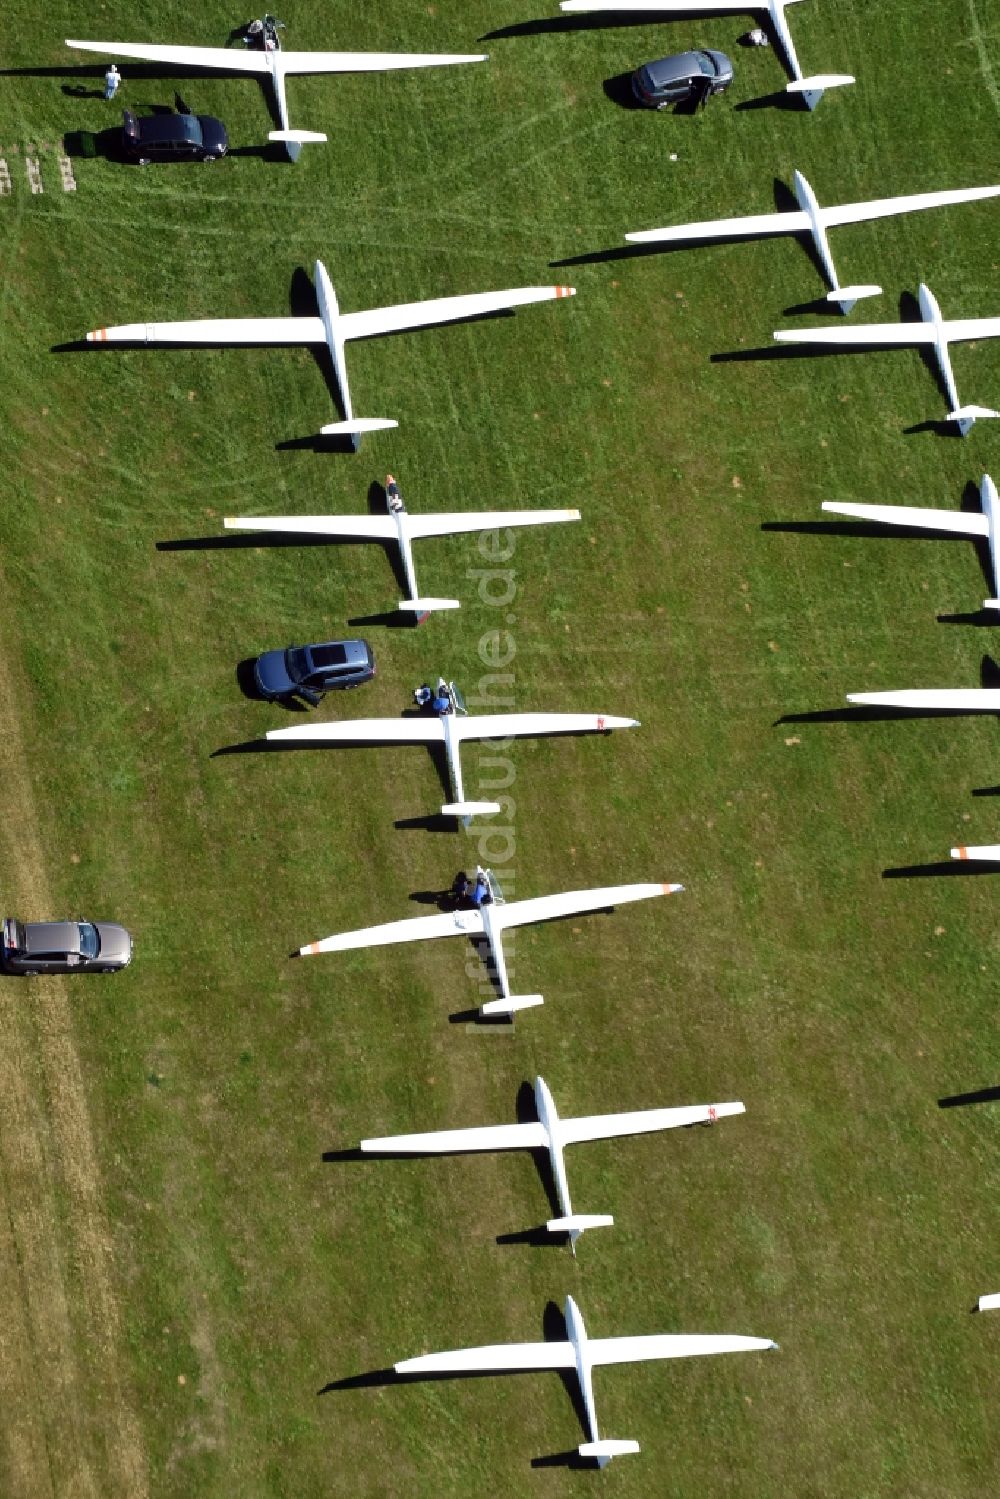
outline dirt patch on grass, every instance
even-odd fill
[[[68,981],[40,978],[24,982],[4,978],[0,987],[0,1274],[9,1290],[0,1338],[0,1394],[5,1412],[0,1451],[0,1491],[9,1496],[58,1494],[143,1496],[147,1493],[146,1461],[141,1436],[121,1368],[121,1319],[114,1287],[113,1253],[73,1027]],[[26,687],[2,645],[13,636],[0,609],[0,697],[6,703],[5,730],[0,739],[0,805],[11,837],[5,871],[4,910],[33,918],[52,915],[31,774],[15,709],[27,699]]]

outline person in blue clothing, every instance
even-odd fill
[[[443,679],[439,679],[438,683],[430,703],[431,710],[439,715],[444,715],[453,711],[453,706],[448,687]]]
[[[470,885],[469,896],[473,906],[477,909],[484,904],[489,904],[492,900],[488,878],[483,870],[479,868],[474,885]]]

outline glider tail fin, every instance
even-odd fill
[[[578,1452],[581,1457],[595,1459],[599,1467],[605,1468],[613,1457],[639,1452],[640,1448],[638,1443],[632,1440],[610,1439],[605,1439],[592,1442],[584,1443],[578,1448]]]

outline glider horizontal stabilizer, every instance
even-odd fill
[[[325,133],[312,131],[286,129],[268,132],[268,141],[297,144],[318,143],[324,143],[328,141],[328,137]]]
[[[483,1016],[511,1015],[517,1011],[541,1005],[544,1001],[542,994],[531,994],[529,995],[512,995],[484,1003],[479,1009],[479,1013]]]
[[[800,95],[810,110],[815,109],[826,89],[853,84],[856,79],[851,75],[834,75],[815,75],[809,78],[791,80],[786,86],[785,92],[795,95]]]
[[[405,612],[411,612],[421,616],[437,611],[457,608],[461,607],[460,600],[443,598],[426,597],[399,601],[398,610]]]
[[[1000,417],[1000,411],[973,405],[969,405],[949,411],[947,420],[954,421],[959,427],[961,435],[965,436],[977,419],[992,419]]]
[[[611,1215],[597,1215],[575,1214],[564,1217],[548,1220],[545,1225],[547,1231],[553,1233],[561,1233],[577,1236],[590,1229],[603,1226],[613,1226],[614,1220]]]
[[[465,819],[478,815],[492,815],[498,813],[501,809],[501,805],[495,802],[485,801],[465,801],[442,805],[440,811],[443,816]]]
[[[838,287],[826,294],[826,301],[839,304],[848,303],[852,306],[858,300],[882,294],[882,287],[874,284],[861,284],[856,286]]]
[[[629,1439],[604,1439],[593,1442],[582,1443],[577,1450],[580,1457],[595,1459],[602,1468],[615,1456],[637,1453],[641,1450],[639,1443]]]
[[[394,419],[374,418],[355,418],[350,420],[337,422],[323,425],[320,429],[320,433],[325,436],[348,435],[358,435],[369,432],[394,428],[398,426],[398,421]]]

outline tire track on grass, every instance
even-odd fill
[[[67,991],[62,980],[38,977],[27,986],[10,981],[0,995],[0,1269],[10,1293],[0,1332],[0,1390],[5,1416],[1,1433],[4,1495],[120,1495],[138,1499],[147,1493],[146,1464],[138,1425],[120,1375],[121,1319],[113,1287],[113,1255]],[[16,858],[6,870],[5,906],[39,915],[50,909],[34,789],[15,707],[28,690],[0,647],[0,695],[7,709],[0,749],[0,784],[7,828],[16,831]],[[13,637],[6,608],[0,610],[0,646]]]
[[[969,0],[969,11],[971,27],[970,40],[977,53],[981,73],[996,110],[1000,114],[1000,87],[997,82],[974,0]]]

